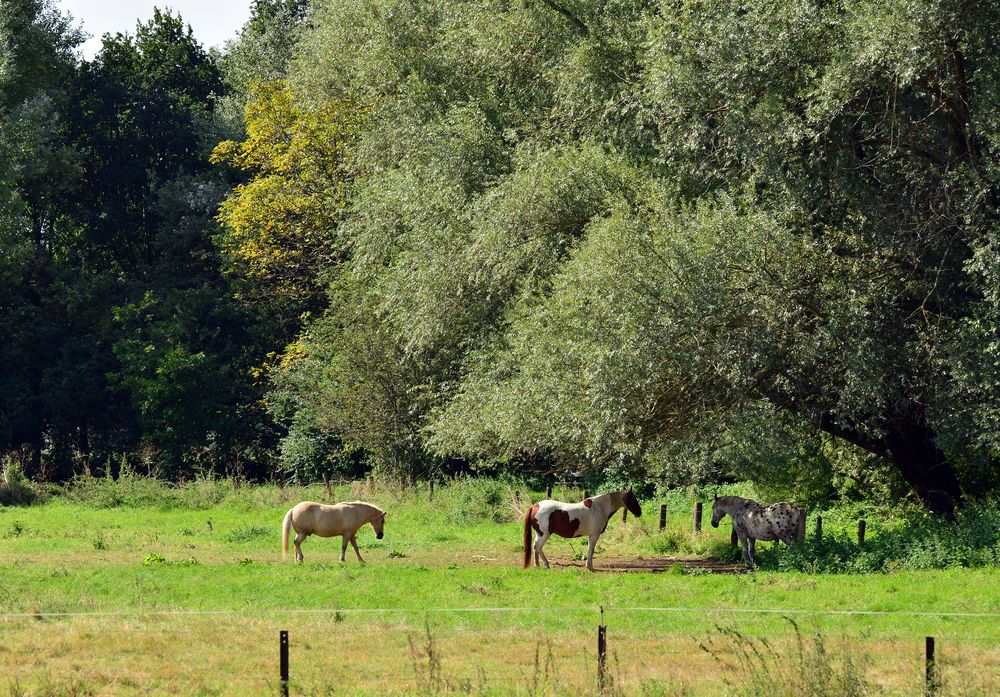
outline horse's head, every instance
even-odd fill
[[[376,534],[376,539],[382,539],[384,534],[383,529],[384,529],[385,513],[384,511],[378,511],[375,517],[370,520],[370,522]]]
[[[638,501],[631,487],[625,492],[623,499],[623,503],[628,511],[637,517],[641,516],[642,512]]]
[[[716,494],[713,501],[713,513],[711,523],[713,527],[717,528],[721,519],[727,514],[724,505]]]

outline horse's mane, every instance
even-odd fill
[[[757,501],[748,498],[732,495],[733,496],[719,497],[719,500],[726,499],[745,508],[751,506],[762,507]]]
[[[370,508],[374,509],[379,512],[384,514],[386,512],[379,507],[369,502],[356,500],[356,501],[341,502],[345,504],[350,504],[363,505]]]

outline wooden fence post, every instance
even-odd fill
[[[289,691],[289,659],[288,655],[289,643],[287,630],[280,630],[279,647],[279,660],[280,678],[281,684],[280,688],[282,697],[288,697]]]
[[[865,537],[866,531],[866,521],[863,519],[858,522],[858,545],[860,546],[864,544]]]
[[[702,520],[703,506],[702,502],[696,502],[694,506],[694,516],[693,527],[694,533],[700,533],[702,528]]]
[[[600,609],[601,617],[598,629],[598,673],[599,689],[602,694],[605,690],[606,682],[606,627],[604,624],[604,611],[602,605]]]
[[[627,508],[623,508],[622,513],[622,521],[624,524],[627,520],[628,510]]]
[[[587,489],[584,489],[583,492],[583,500],[585,500],[589,497],[589,493]]]
[[[515,502],[518,509],[522,508],[521,507],[521,498],[519,490],[516,490],[514,495],[515,497]]]
[[[938,692],[938,685],[935,656],[935,641],[934,637],[925,637],[925,677],[926,693],[927,697],[934,697]]]
[[[547,485],[546,494],[546,498],[551,500],[552,496],[552,488],[553,488],[551,483],[548,483]]]
[[[666,504],[661,504],[659,510],[659,529],[661,532],[665,529],[666,519]]]
[[[434,490],[434,481],[432,478],[429,482],[429,499],[428,497],[429,502],[433,500]]]
[[[818,515],[816,519],[816,542],[818,543],[822,542],[823,533],[822,528],[822,516]]]

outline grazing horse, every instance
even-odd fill
[[[287,556],[290,529],[294,528],[296,535],[294,539],[295,559],[298,563],[304,560],[300,544],[311,534],[326,537],[342,536],[342,545],[340,560],[345,562],[345,554],[348,541],[352,545],[359,562],[363,562],[355,537],[357,530],[369,522],[375,531],[377,539],[383,539],[383,531],[385,512],[372,504],[361,502],[349,502],[327,505],[307,501],[303,501],[291,508],[284,517],[282,527],[282,537],[283,559]]]
[[[565,503],[552,500],[544,500],[534,504],[524,515],[524,569],[531,565],[532,527],[538,536],[534,544],[536,568],[540,557],[547,569],[551,566],[542,549],[548,538],[553,534],[568,538],[588,536],[589,540],[587,559],[587,569],[593,573],[593,553],[598,539],[605,530],[612,515],[624,505],[634,516],[641,516],[641,509],[632,489],[611,492],[586,499],[580,503]]]
[[[784,502],[763,506],[752,500],[734,496],[716,496],[713,505],[712,527],[718,527],[720,520],[728,513],[732,518],[734,527],[741,544],[744,560],[748,569],[752,569],[755,563],[755,540],[771,541],[780,539],[787,545],[791,545],[793,541],[804,541],[806,511],[795,504]]]

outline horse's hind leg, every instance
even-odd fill
[[[539,556],[543,560],[545,568],[550,568],[549,562],[542,549],[545,543],[550,536],[550,533],[545,533],[543,534],[539,534],[535,542],[536,562],[536,566],[538,566],[538,560]]]
[[[359,548],[356,541],[355,536],[356,533],[352,533],[349,539],[352,546],[357,556],[359,563],[364,561],[360,553]]]
[[[308,534],[302,533],[298,533],[294,539],[295,555],[295,562],[304,562],[304,557],[301,548],[301,544],[306,538]]]
[[[738,530],[738,536],[742,551],[742,555],[747,569],[750,570],[753,568],[753,563],[749,548],[749,538],[744,534],[740,534]]]
[[[345,556],[346,550],[348,543],[348,535],[345,533],[342,537],[342,545],[340,557],[340,561],[343,562],[345,561]]]

